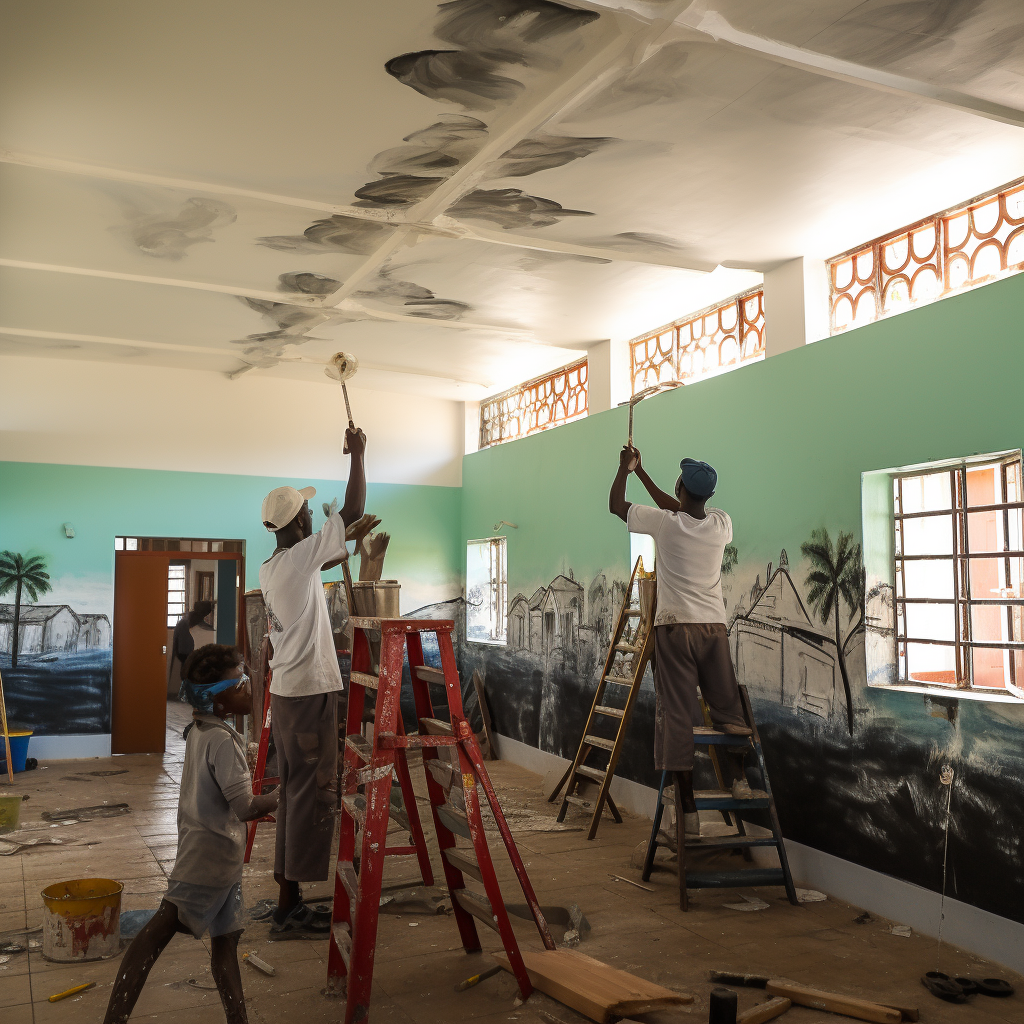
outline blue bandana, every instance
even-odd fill
[[[206,684],[194,684],[183,678],[179,692],[179,700],[193,706],[200,713],[209,714],[213,713],[214,707],[213,696],[249,681],[248,675],[243,673],[241,677],[225,679],[214,683]]]

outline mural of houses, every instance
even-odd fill
[[[575,648],[579,640],[579,628],[583,621],[584,595],[584,588],[570,576],[559,575],[549,585],[541,608],[543,628],[543,649],[546,654],[561,649]]]
[[[558,575],[548,586],[539,588],[529,599],[521,593],[510,599],[508,616],[508,647],[513,652],[528,651],[546,657],[558,650],[576,650],[583,644],[596,643],[601,647],[608,643],[625,585],[616,580],[610,587],[604,574],[595,577],[587,591],[573,576],[570,569],[569,575]]]
[[[80,650],[109,647],[111,642],[111,629],[109,618],[104,614],[78,614],[67,605],[23,605],[20,610],[19,633],[19,652],[24,655],[76,652]],[[0,653],[10,654],[12,649],[14,610],[14,604],[0,604]]]
[[[828,719],[836,707],[836,692],[839,682],[834,638],[811,619],[789,572],[787,555],[783,550],[778,569],[768,565],[763,588],[759,576],[751,588],[749,611],[738,611],[729,630],[737,677],[743,682],[784,706]]]

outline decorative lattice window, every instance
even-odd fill
[[[763,358],[765,353],[765,327],[763,289],[757,288],[629,342],[632,393],[636,394],[649,387],[671,381],[693,382],[742,364]]]
[[[585,358],[577,362],[508,390],[481,403],[480,418],[480,448],[517,439],[586,416],[588,408],[587,380],[588,376],[588,362]]]
[[[1024,269],[1024,178],[996,192],[899,230],[828,261],[830,286],[830,325],[832,334],[869,322]]]

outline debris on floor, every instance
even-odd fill
[[[767,983],[766,988],[769,994],[787,998],[794,1004],[838,1014],[877,1024],[900,1024],[903,1018],[902,1010],[879,1003],[841,994],[815,989],[789,982],[778,980],[772,980]]]
[[[116,804],[103,804],[41,813],[40,817],[47,821],[65,824],[80,821],[86,821],[98,818],[108,818],[131,813],[128,803],[118,803]]]
[[[243,954],[242,959],[264,974],[272,977],[276,975],[276,969],[256,955],[255,951],[251,951]]]
[[[760,911],[770,908],[770,904],[756,897],[749,897],[741,893],[740,896],[746,902],[742,903],[727,903],[722,905],[726,908],[737,911],[747,912]]]
[[[891,925],[889,930],[892,935],[903,937],[909,937],[913,934],[910,926],[904,925],[895,924]]]
[[[562,940],[563,945],[573,947],[577,946],[584,935],[591,931],[591,925],[577,904],[572,904],[568,907],[548,905],[540,906],[541,912],[549,926],[558,925],[565,928]],[[525,904],[506,904],[506,909],[509,914],[525,920],[533,920],[531,908]]]
[[[827,895],[818,891],[796,887],[796,892],[799,903],[819,902],[827,900]]]
[[[90,982],[78,985],[61,992],[49,996],[47,1000],[51,1003],[57,1002],[69,997],[86,991],[96,986],[96,981]]]

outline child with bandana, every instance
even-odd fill
[[[166,893],[156,913],[130,945],[123,958],[106,1013],[105,1024],[124,1024],[129,1018],[153,964],[177,931],[200,938],[208,931],[211,938],[211,969],[229,1024],[246,1024],[247,1020],[237,956],[237,943],[244,927],[241,882],[246,832],[244,823],[274,811],[278,794],[253,795],[242,737],[224,720],[229,716],[251,712],[250,682],[237,649],[212,643],[193,652],[184,663],[180,698],[193,706],[193,726],[188,731],[178,807],[178,849]]]

